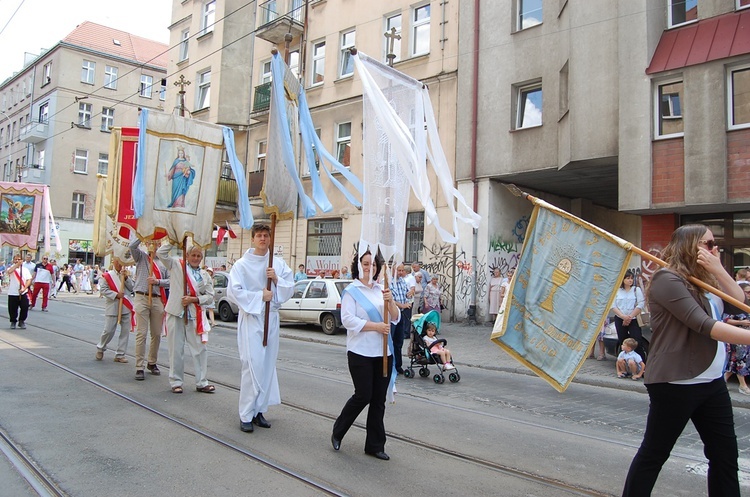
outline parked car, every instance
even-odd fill
[[[337,329],[341,327],[341,293],[352,280],[330,279],[309,279],[300,281],[295,284],[293,296],[281,306],[279,312],[281,321],[298,323],[317,324],[321,326],[324,333],[331,335],[336,333]]]
[[[344,289],[352,280],[328,279],[308,279],[297,282],[294,287],[294,295],[282,305],[279,311],[281,321],[286,322],[312,324],[320,325],[324,333],[331,335],[336,333],[337,329],[341,327],[341,317],[340,313],[341,295]],[[215,300],[219,318],[223,321],[230,321],[235,320],[239,311],[238,307],[226,297],[226,291],[229,273],[224,272],[216,272],[214,276],[214,284]]]

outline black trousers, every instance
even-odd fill
[[[647,360],[644,347],[643,346],[644,341],[642,335],[642,331],[638,323],[636,318],[633,318],[628,326],[625,326],[622,319],[616,316],[614,318],[615,326],[618,336],[618,354],[621,349],[619,348],[626,338],[633,338],[638,342],[638,346],[634,351],[639,354],[645,363]]]
[[[630,466],[622,496],[650,496],[661,469],[668,458],[673,447],[688,421],[692,421],[704,445],[704,453],[709,463],[708,476],[708,496],[740,496],[738,476],[738,449],[734,426],[731,401],[725,380],[721,377],[709,383],[690,385],[677,385],[666,383],[646,384],[650,400],[650,406],[643,441]]]
[[[23,322],[27,319],[29,306],[28,294],[25,294],[21,296],[8,295],[8,308],[10,323]],[[19,313],[19,308],[20,310],[20,316]]]
[[[400,319],[398,323],[394,325],[391,325],[391,333],[393,344],[395,365],[396,371],[400,373],[403,372],[402,363],[402,350],[404,341],[409,335],[411,323],[411,309],[402,309]]]
[[[361,356],[350,351],[347,354],[349,369],[355,389],[353,396],[347,401],[333,427],[333,435],[337,440],[342,440],[363,409],[369,404],[366,425],[366,439],[364,451],[368,453],[374,453],[384,451],[386,439],[384,423],[385,406],[386,396],[392,372],[393,362],[392,356],[388,356],[388,372],[387,377],[383,377],[383,356],[375,357]]]

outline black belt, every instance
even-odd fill
[[[137,291],[134,292],[137,294],[146,296],[150,295],[147,292]],[[160,295],[158,294],[150,294],[155,297],[160,297]]]

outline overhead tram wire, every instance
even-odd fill
[[[0,31],[0,35],[4,34],[3,33],[22,6],[24,4],[25,0],[21,0],[21,2],[14,12]]]

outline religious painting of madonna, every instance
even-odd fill
[[[3,193],[0,197],[0,233],[30,235],[32,226],[35,196],[31,195]]]
[[[179,140],[160,139],[159,145],[157,175],[155,179],[154,204],[154,209],[186,213],[195,215],[197,211],[202,175],[202,167],[205,151],[203,146],[195,145]]]

